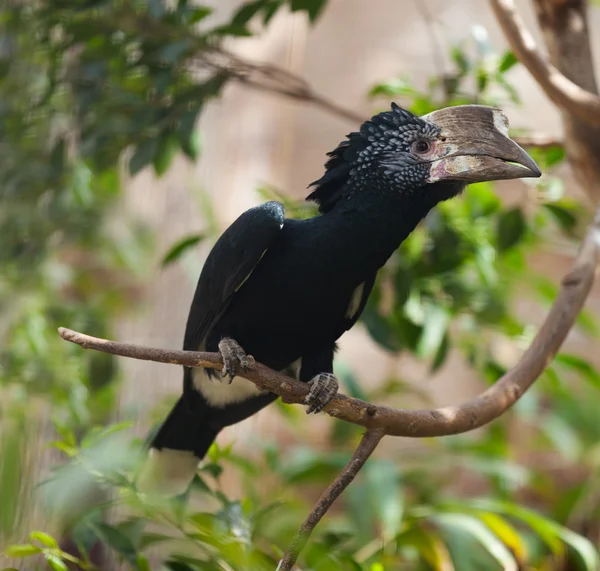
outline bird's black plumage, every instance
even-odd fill
[[[282,204],[269,202],[243,213],[217,241],[203,268],[192,303],[185,334],[184,349],[217,351],[222,338],[231,338],[258,361],[276,370],[285,370],[307,382],[321,373],[332,373],[335,342],[355,324],[365,306],[378,270],[433,206],[459,193],[467,183],[459,179],[430,181],[433,161],[440,160],[450,152],[441,128],[394,105],[391,111],[376,115],[330,153],[324,176],[311,185],[316,188],[308,198],[317,202],[322,215],[305,220],[285,219]],[[183,458],[188,479],[222,427],[241,421],[273,401],[277,396],[259,392],[254,385],[238,377],[231,384],[202,369],[184,369],[184,394],[152,442],[156,460],[164,463]],[[159,451],[180,451],[179,455],[161,458]]]

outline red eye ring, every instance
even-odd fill
[[[418,140],[413,143],[412,147],[412,151],[417,154],[424,154],[428,153],[431,149],[431,144],[429,141],[425,140]]]

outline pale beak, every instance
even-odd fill
[[[464,181],[468,183],[541,176],[541,171],[535,162],[524,149],[508,137],[508,120],[500,109],[477,105],[465,105],[445,108],[421,117],[425,120],[438,126],[442,131],[440,137],[436,144],[432,158],[428,182],[447,180]]]

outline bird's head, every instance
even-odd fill
[[[477,105],[468,105],[445,108],[419,118],[393,103],[391,111],[380,113],[362,125],[359,132],[350,134],[329,156],[324,176],[310,185],[318,187],[307,198],[317,202],[322,213],[328,210],[342,197],[361,192],[393,193],[418,198],[419,193],[426,194],[437,202],[458,194],[468,183],[527,177],[539,177],[542,173],[531,157],[516,143],[508,137],[508,120],[500,109]]]

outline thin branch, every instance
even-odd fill
[[[539,51],[531,34],[516,11],[513,0],[490,0],[497,19],[512,49],[519,60],[530,72],[547,95],[557,106],[587,122],[600,126],[600,97],[587,91],[569,79],[543,57]]]
[[[560,139],[539,134],[532,134],[528,135],[511,136],[512,139],[524,148],[533,148],[546,149],[554,147],[560,147],[564,145],[564,141]]]
[[[444,78],[445,73],[444,54],[446,50],[439,38],[434,27],[434,20],[429,9],[427,0],[414,0],[414,4],[416,9],[420,14],[423,20],[430,39],[430,43],[433,63],[438,75],[440,79]]]
[[[571,328],[592,287],[600,255],[600,208],[590,227],[571,271],[563,278],[558,295],[543,325],[517,365],[491,387],[475,398],[460,405],[428,410],[402,410],[369,403],[339,394],[324,410],[331,416],[371,429],[382,429],[387,435],[414,437],[435,437],[466,432],[482,426],[497,418],[515,403],[549,365]],[[64,339],[88,348],[127,357],[195,367],[222,368],[221,359],[219,353],[190,352],[149,348],[100,339],[60,327],[59,332]],[[258,364],[248,371],[237,372],[264,390],[280,395],[288,403],[302,403],[308,391],[306,384]]]
[[[332,483],[321,496],[293,539],[278,566],[276,571],[290,571],[295,563],[298,556],[306,544],[313,530],[335,501],[354,479],[373,452],[385,434],[381,429],[367,430],[363,436],[351,459]]]

